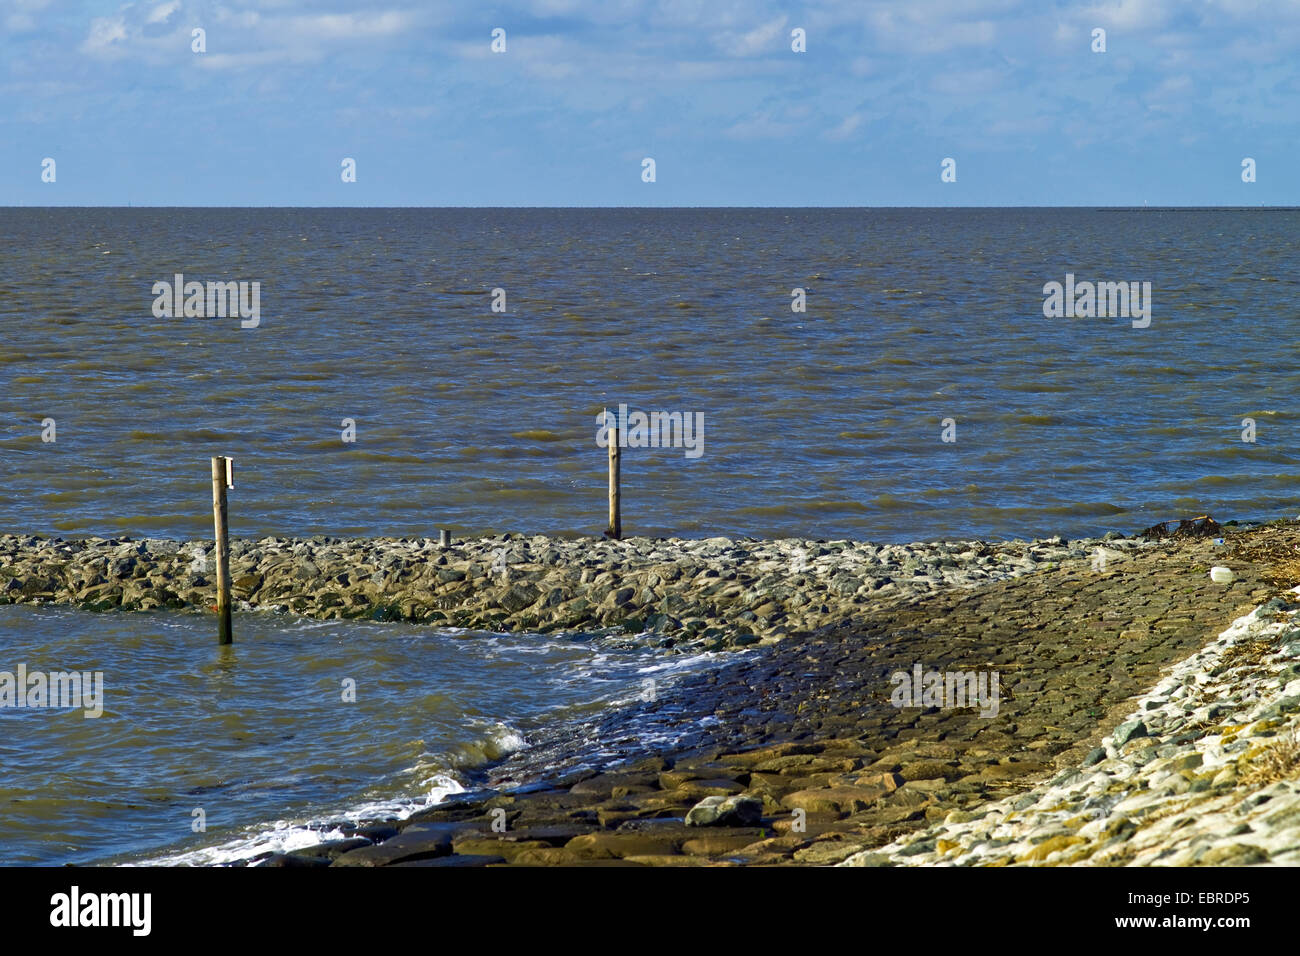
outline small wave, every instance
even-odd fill
[[[176,866],[216,865],[244,861],[267,852],[286,852],[345,837],[345,832],[337,827],[337,823],[359,824],[379,819],[405,819],[418,811],[433,807],[466,790],[458,772],[499,760],[523,749],[528,743],[521,733],[503,722],[480,727],[481,736],[452,748],[444,754],[433,755],[402,772],[416,777],[419,796],[363,800],[340,812],[318,817],[293,820],[283,819],[244,828],[240,834],[217,845],[145,859],[139,865]]]
[[[159,514],[137,514],[123,516],[120,520],[120,526],[133,529],[137,528],[142,529],[146,528],[169,529],[174,528],[187,520],[192,520],[191,516]]]
[[[801,501],[783,505],[774,505],[752,506],[737,510],[742,514],[757,516],[768,516],[789,515],[805,513],[831,513],[847,511],[856,512],[867,512],[871,510],[868,506],[859,501],[841,500],[824,500],[822,501]]]
[[[453,767],[466,769],[480,766],[497,760],[523,749],[526,745],[526,739],[514,729],[503,723],[488,728],[483,736],[450,749],[449,755]]]
[[[350,459],[384,463],[413,464],[426,464],[428,460],[418,455],[388,453],[365,450],[360,444],[354,445],[345,445],[340,441],[335,439],[316,443],[310,446],[314,450],[342,450]]]
[[[999,387],[1008,391],[1029,392],[1034,393],[1053,392],[1057,393],[1073,391],[1077,386],[1065,384],[1056,384],[1036,378],[1020,382],[1007,382],[999,383]]]
[[[539,441],[544,442],[558,442],[566,440],[565,437],[546,429],[532,429],[512,433],[512,437],[523,440]]]
[[[899,497],[887,492],[876,497],[872,503],[881,510],[890,511],[913,509],[928,509],[933,506]]]
[[[1045,514],[1067,516],[1094,515],[1115,515],[1127,513],[1130,509],[1107,502],[1080,502],[1069,504],[1032,509]]]

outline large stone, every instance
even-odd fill
[[[454,847],[456,856],[494,856],[503,858],[508,862],[517,861],[522,854],[537,850],[556,849],[552,844],[539,840],[507,840],[495,835],[484,835],[455,840]]]
[[[365,846],[343,853],[333,862],[333,866],[387,866],[403,861],[440,857],[452,854],[453,835],[465,829],[464,823],[418,823],[409,826],[399,834],[377,845]]]
[[[1116,727],[1112,736],[1114,746],[1118,748],[1132,740],[1148,736],[1148,728],[1140,719],[1123,723]]]
[[[532,605],[537,599],[540,593],[530,585],[514,585],[507,589],[498,599],[498,604],[512,613],[516,613]]]
[[[1039,843],[1031,850],[1021,855],[1019,860],[1025,862],[1041,862],[1055,852],[1067,850],[1071,847],[1088,842],[1083,837],[1066,835],[1062,834],[1051,837]]]
[[[1267,852],[1256,846],[1249,844],[1231,844],[1213,847],[1205,852],[1196,862],[1201,865],[1212,866],[1245,866],[1267,862],[1269,858]]]
[[[801,809],[809,813],[825,813],[845,815],[868,809],[875,805],[876,801],[888,792],[883,786],[838,786],[801,790],[787,795],[780,800],[782,805],[791,809]]]
[[[577,782],[570,789],[571,794],[607,799],[611,797],[615,788],[651,787],[658,784],[658,774],[650,772],[640,773],[610,773],[600,774]],[[624,788],[625,793],[630,792]]]
[[[724,779],[730,782],[742,782],[751,776],[747,772],[715,763],[711,763],[703,765],[684,766],[660,772],[658,778],[660,787],[667,790],[675,789],[692,782]]]
[[[330,861],[347,852],[362,847],[372,845],[372,841],[364,837],[351,838],[331,841],[291,851],[288,855],[304,857],[319,857]]]
[[[257,865],[261,867],[280,868],[306,868],[327,867],[331,865],[331,859],[326,856],[316,856],[296,852],[294,853],[275,853],[260,861]]]
[[[480,855],[453,855],[435,858],[407,859],[392,865],[403,867],[444,867],[457,868],[461,867],[470,868],[502,864],[508,862],[500,856]]]
[[[905,781],[938,780],[950,779],[960,775],[960,769],[952,765],[933,761],[919,761],[903,764],[898,772]]]
[[[794,851],[793,857],[795,861],[807,865],[817,865],[824,866],[837,864],[863,849],[862,843],[831,839],[818,841],[807,847]]]
[[[700,835],[686,840],[681,847],[682,853],[711,857],[727,855],[760,841],[767,835],[767,831],[754,828],[738,828],[734,829],[704,830]]]
[[[839,759],[819,757],[812,755],[793,755],[760,761],[752,765],[753,769],[760,772],[782,774],[824,772],[846,772],[859,768],[861,761],[854,758],[843,758]]]
[[[984,767],[978,776],[986,781],[993,782],[1009,780],[1041,772],[1050,769],[1049,765],[1039,763],[1032,761],[1013,761]]]
[[[561,847],[546,846],[534,849],[527,849],[515,855],[510,862],[517,866],[552,866],[575,863],[581,861],[580,857]]]
[[[689,810],[685,818],[685,825],[692,827],[717,826],[730,826],[745,827],[757,825],[762,815],[762,801],[756,797],[742,794],[728,796],[715,795],[706,797]]]
[[[728,779],[719,778],[715,779],[688,781],[666,793],[673,798],[685,802],[691,802],[700,800],[705,797],[720,796],[725,797],[742,793],[746,789],[742,784]]]
[[[861,787],[879,787],[887,792],[891,792],[902,786],[907,779],[917,779],[915,778],[906,778],[898,773],[870,773],[856,776],[852,781],[853,785]]]
[[[592,860],[618,858],[633,856],[675,854],[686,836],[678,829],[676,832],[616,832],[604,831],[581,835],[568,842],[563,849],[578,860]]]

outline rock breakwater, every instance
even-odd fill
[[[850,621],[871,609],[952,588],[968,588],[1066,565],[1083,567],[1096,560],[1101,541],[944,542],[900,545],[790,539],[763,542],[728,539],[565,539],[507,534],[443,546],[429,538],[269,538],[231,541],[232,594],[238,609],[284,612],[317,618],[364,618],[500,631],[620,630],[658,635],[665,645],[691,650],[747,646]],[[0,536],[0,603],[68,603],[93,610],[208,609],[215,603],[212,542],[117,538],[64,539],[11,534]],[[1107,540],[1104,547],[1117,558],[1144,545],[1133,540]]]

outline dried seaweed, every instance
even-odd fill
[[[1190,519],[1172,519],[1159,523],[1139,533],[1140,537],[1150,540],[1161,540],[1167,538],[1179,540],[1217,537],[1222,534],[1222,528],[1209,514]],[[1179,523],[1171,531],[1170,526],[1175,520]]]
[[[1229,560],[1248,562],[1264,566],[1261,576],[1265,582],[1283,590],[1289,590],[1300,582],[1300,545],[1288,540],[1254,540],[1235,544],[1228,556]]]

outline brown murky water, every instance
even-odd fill
[[[596,445],[595,415],[606,405],[704,415],[703,454],[692,459],[680,448],[629,449],[623,460],[627,533],[846,536],[902,541],[937,536],[1084,535],[1207,510],[1222,518],[1296,509],[1298,374],[1288,333],[1300,309],[1293,243],[1300,212],[1267,210],[662,210],[4,209],[0,223],[0,525],[9,530],[78,533],[200,534],[209,526],[208,457],[233,454],[239,482],[231,507],[234,534],[433,534],[435,530],[595,533],[604,528],[605,452]],[[1135,330],[1126,318],[1044,319],[1042,286],[1071,274],[1094,281],[1151,281],[1151,327]],[[260,325],[246,330],[236,318],[154,318],[152,285],[180,273],[192,281],[260,281]],[[806,290],[807,312],[791,312],[792,288]],[[1241,441],[1245,417],[1256,420],[1257,442]],[[493,289],[504,289],[506,312],[492,312]],[[44,419],[55,420],[55,442],[42,442]],[[956,442],[942,442],[945,418],[954,420]],[[356,442],[343,442],[344,418],[355,422]]]
[[[78,697],[76,707],[0,707],[0,810],[5,864],[152,862],[210,863],[318,841],[341,823],[403,815],[474,786],[474,768],[527,745],[542,728],[602,714],[640,694],[647,679],[668,690],[679,674],[710,666],[715,656],[665,658],[655,649],[617,638],[487,634],[407,625],[299,620],[265,613],[238,614],[236,645],[216,647],[210,616],[172,613],[94,614],[70,609],[0,606],[0,671],[101,673],[102,694]],[[198,810],[207,829],[195,831]]]

